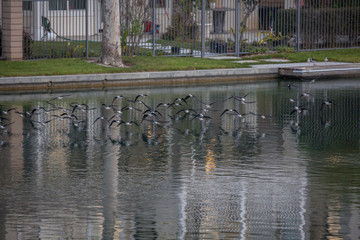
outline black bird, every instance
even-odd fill
[[[14,112],[20,116],[20,117],[25,118],[26,117],[27,118],[31,118],[33,115],[33,111],[34,111],[33,109],[30,113],[29,111],[23,112],[16,111]]]
[[[150,117],[154,120],[155,119],[158,117],[156,114],[152,113],[145,113],[142,118],[141,122],[145,121],[143,120],[149,120],[146,118]]]
[[[132,111],[132,110],[141,112],[141,110],[137,108],[135,108],[131,106],[125,106],[124,108],[123,106],[123,111]]]
[[[148,113],[150,114],[157,115],[157,114],[161,116],[162,118],[162,114],[158,111],[159,110],[153,109],[143,102],[144,101],[139,100],[139,102],[143,104],[143,105],[148,109],[144,111],[143,114],[148,114]]]
[[[158,108],[162,106],[165,107],[171,107],[169,106],[173,104],[171,103],[160,103],[155,107]]]
[[[239,112],[235,109],[230,109],[232,108],[228,109],[225,109],[220,116],[221,117],[226,113],[228,112],[233,113],[233,112],[237,114],[239,114]]]
[[[136,102],[137,101],[139,97],[146,97],[149,95],[145,94],[140,94],[136,96],[134,100],[127,100],[130,102]]]
[[[158,117],[158,114],[161,118],[162,116],[162,115],[159,111],[155,109],[156,110],[148,109],[144,111],[143,114],[150,114]]]
[[[174,109],[174,105],[177,106],[181,106],[183,105],[179,102],[175,102],[177,101],[174,102],[170,104],[169,105],[167,108],[173,107]]]
[[[96,118],[94,122],[92,123],[94,124],[99,120],[106,120],[108,123],[109,121],[106,117],[102,116],[99,116],[101,117]]]
[[[2,113],[6,115],[10,113],[12,111],[14,111],[18,109],[16,108],[9,108],[11,109],[3,110]]]
[[[185,101],[189,98],[193,98],[197,99],[194,95],[189,93],[184,99]]]
[[[197,112],[193,109],[182,109],[175,113],[175,115],[176,115],[182,112],[186,113],[184,114],[189,114],[193,113],[196,114]]]
[[[103,105],[104,109],[109,110],[115,110],[113,109],[117,106],[112,104],[111,105],[107,105],[103,103],[102,102],[102,107]]]
[[[116,125],[119,126],[122,120],[115,120],[111,121],[111,123],[109,125],[109,129],[114,123],[118,124]]]
[[[198,100],[199,102],[203,104],[205,109],[209,109],[213,107],[211,106],[217,102],[206,103],[199,99]]]
[[[114,102],[118,99],[120,99],[125,98],[121,95],[117,95],[119,96],[115,96],[112,101],[112,104],[114,104]]]
[[[88,110],[90,109],[88,105],[86,104],[71,103],[70,106],[73,108],[72,111],[73,114],[76,109],[80,109],[82,111]],[[92,108],[92,110],[94,109],[96,108]]]
[[[54,120],[55,119],[49,119],[51,120],[43,121],[30,120],[30,122],[33,128],[37,128],[35,126],[35,124],[37,125],[44,126],[48,123]]]
[[[75,119],[78,120],[77,116],[73,114],[71,114],[71,115],[67,113],[64,113],[60,115],[60,117],[65,118],[71,119]]]
[[[4,124],[0,124],[0,129],[4,129],[8,126],[16,122],[9,122],[11,123]]]
[[[246,98],[247,97],[249,93],[248,93],[243,96],[237,96],[235,95],[225,100],[226,101],[233,98],[236,100],[240,101],[241,102],[245,102]]]
[[[192,120],[196,118],[197,118],[201,121],[208,119],[213,119],[209,116],[205,115],[201,113],[196,115],[192,118]]]
[[[187,105],[186,99],[184,98],[177,98],[173,100],[173,103],[177,103],[175,102],[179,103],[183,102]]]
[[[4,117],[0,117],[0,122],[1,124],[4,120],[8,121],[10,120]]]

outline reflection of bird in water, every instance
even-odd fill
[[[307,108],[300,106],[294,106],[294,108],[291,112],[290,115],[295,114],[293,113],[302,114],[306,114],[308,110]]]
[[[322,102],[320,109],[320,111],[322,111],[324,106],[328,106],[326,107],[330,108],[334,105],[335,107],[336,104],[329,100],[324,100],[326,101]]]
[[[310,93],[305,92],[303,93],[299,96],[299,99],[303,97],[307,97],[307,98],[311,96]]]
[[[125,124],[126,126],[130,126],[134,125],[139,126],[139,124],[137,122],[133,121],[122,121],[117,125],[120,126],[121,124]]]
[[[49,101],[60,100],[65,99],[63,98],[67,97],[71,95],[61,95],[56,97],[55,97],[49,100]]]
[[[268,115],[261,114],[257,114],[252,112],[248,113],[255,116],[258,116],[263,119],[268,118],[272,118],[272,116]]]
[[[326,129],[332,126],[332,122],[331,119],[326,121],[325,122],[322,118],[321,121],[321,122],[325,129]]]
[[[312,84],[316,82],[316,80],[322,77],[323,76],[321,73],[320,75],[312,79],[310,79],[302,77],[301,80],[304,82],[308,82]]]
[[[164,121],[153,119],[146,119],[146,118],[142,120],[150,122],[158,126],[162,126],[162,127],[166,125],[166,124],[170,122],[168,121]]]

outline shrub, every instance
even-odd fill
[[[260,54],[269,52],[269,48],[265,47],[254,47],[249,50],[249,54]]]
[[[24,30],[23,31],[23,58],[26,59],[30,59],[31,57],[33,41],[31,37],[30,33],[29,33]]]
[[[360,30],[360,10],[359,6],[354,8],[336,8],[302,9],[300,19],[300,30],[302,47],[305,48],[332,47],[337,47],[339,43],[336,39],[340,36],[346,36],[347,41],[345,44],[355,46],[358,44],[357,39],[357,35]],[[283,33],[285,35],[292,36],[296,35],[296,9],[284,9],[278,11],[276,20],[274,24],[274,31]]]
[[[2,56],[2,30],[0,27],[0,56]]]

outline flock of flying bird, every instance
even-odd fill
[[[207,103],[192,94],[189,94],[183,97],[175,98],[172,102],[155,104],[152,108],[145,101],[148,95],[144,94],[139,94],[133,99],[129,99],[121,95],[114,96],[110,104],[101,103],[101,106],[103,115],[97,116],[91,124],[97,124],[104,121],[105,125],[109,128],[119,127],[123,125],[129,126],[134,125],[139,126],[145,122],[149,122],[158,126],[164,126],[171,122],[187,119],[193,121],[199,120],[206,121],[213,119],[216,112],[220,118],[227,116],[238,118],[244,120],[245,116],[250,115],[256,116],[263,119],[274,117],[262,114],[258,114],[250,111],[243,114],[239,107],[229,108],[218,110],[214,108],[217,102]],[[61,95],[46,101],[46,105],[42,106],[38,106],[29,111],[20,112],[17,108],[9,108],[0,112],[0,134],[9,132],[8,127],[15,122],[7,117],[12,110],[21,117],[29,121],[32,128],[39,129],[53,121],[70,121],[74,127],[78,127],[86,122],[86,118],[78,113],[85,113],[98,108],[91,107],[84,103],[71,102],[67,107],[62,107],[66,103],[61,101],[71,95]],[[309,111],[306,106],[297,105],[301,99],[305,99],[310,97],[310,93],[303,92],[297,99],[289,99],[293,107],[289,114],[299,116]],[[254,104],[255,101],[246,100],[250,93],[241,96],[235,95],[221,101],[224,103],[231,100],[240,104]],[[326,100],[321,103],[320,110],[336,105],[332,101]],[[141,119],[129,119],[129,116],[141,116]],[[297,131],[299,124],[297,119],[293,125]],[[124,118],[125,112],[137,112],[137,114],[127,114]],[[291,90],[294,86],[290,83],[287,88]],[[315,83],[315,79],[308,81],[312,84]],[[46,113],[47,117],[38,117]],[[221,107],[221,104],[216,105]]]
[[[115,96],[110,104],[101,103],[101,107],[106,110],[112,113],[103,116],[99,116],[94,120],[93,125],[100,121],[106,121],[109,128],[114,126],[118,127],[122,124],[129,125],[139,125],[145,121],[160,125],[167,123],[171,120],[181,120],[187,118],[191,120],[198,119],[201,121],[214,118],[208,114],[211,111],[216,111],[212,106],[217,102],[206,103],[192,94],[189,94],[183,97],[175,98],[171,103],[158,103],[155,107],[151,107],[143,100],[149,95],[143,94],[138,94],[133,100],[128,99],[121,95]],[[65,108],[57,104],[61,100],[71,95],[62,95],[46,101],[47,106],[38,106],[30,111],[21,112],[16,108],[11,108],[1,111],[0,124],[0,129],[6,129],[6,127],[14,123],[6,117],[12,110],[21,117],[29,120],[33,128],[37,128],[45,125],[55,120],[70,120],[75,127],[85,121],[76,115],[78,111],[85,112],[97,109],[89,106],[84,103],[78,103],[74,102],[69,104],[69,107]],[[122,118],[123,113],[133,111],[141,113],[141,120],[132,120],[126,121]],[[242,117],[248,114],[242,114],[237,110],[233,108],[227,108],[221,112],[220,117],[227,115],[234,115]],[[236,100],[243,104],[256,103],[253,101],[246,101],[247,93],[243,96],[231,96],[223,102],[232,99]],[[43,113],[45,113],[51,117],[44,121],[36,120],[36,117]],[[176,110],[172,115],[168,114],[169,120],[166,120],[164,109]],[[128,104],[120,108],[117,102],[122,99]],[[200,104],[199,108],[189,107],[195,105],[194,102],[189,103],[190,99]],[[249,112],[249,114],[260,116],[264,118],[266,116]],[[60,112],[62,114],[55,114],[55,111]]]

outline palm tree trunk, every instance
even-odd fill
[[[119,0],[102,0],[101,3],[103,8],[104,16],[104,23],[102,40],[100,57],[99,60],[102,64],[115,66],[116,67],[124,67],[121,56],[122,49],[121,48],[120,20],[119,11]]]

